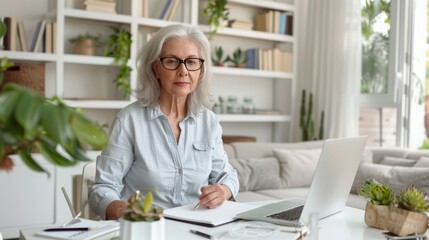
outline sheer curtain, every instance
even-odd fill
[[[325,110],[324,138],[332,138],[352,136],[358,135],[360,82],[361,76],[361,11],[360,1],[328,0],[296,0],[298,15],[297,30],[297,56],[298,60],[296,86],[297,90],[295,112],[295,119],[299,119],[302,89],[306,89],[307,97],[309,92],[313,93],[313,118],[315,122],[315,134],[318,134],[321,110]],[[294,141],[301,141],[301,132],[299,126],[299,121],[295,121]]]

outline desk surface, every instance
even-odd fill
[[[383,231],[376,229],[367,227],[364,222],[364,210],[347,207],[343,211],[334,215],[324,219],[319,222],[319,239],[322,240],[328,239],[341,240],[345,239],[352,240],[370,240],[385,239],[382,234]],[[230,237],[228,233],[230,229],[244,222],[245,221],[239,221],[216,227],[207,227],[170,220],[166,220],[166,240],[202,240],[203,238],[189,232],[190,229],[198,230],[215,236],[220,240],[235,239]],[[20,240],[40,240],[44,238],[34,236],[35,233],[41,230],[41,228],[34,228],[30,229],[21,229],[20,234]],[[266,239],[279,240],[294,239],[297,233],[280,232],[280,234]],[[113,235],[109,235],[97,239],[110,239]]]

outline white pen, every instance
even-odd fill
[[[216,177],[215,183],[221,183],[226,176],[227,174],[227,172],[223,171],[222,171],[217,178]],[[200,206],[199,201],[193,209],[194,212],[199,206]]]

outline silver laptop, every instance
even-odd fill
[[[368,136],[360,136],[360,137],[329,139],[325,141],[321,153],[311,185],[305,202],[299,199],[290,199],[267,205],[248,211],[238,214],[237,217],[242,219],[262,221],[283,225],[294,226],[298,226],[303,222],[307,222],[311,213],[317,213],[320,219],[330,216],[343,210],[349,195],[350,190],[358,168],[366,142]]]

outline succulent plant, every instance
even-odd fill
[[[230,62],[234,64],[235,67],[239,67],[241,65],[245,64],[247,61],[247,57],[245,56],[245,52],[239,47],[235,49],[232,55],[232,57],[228,55],[226,59],[226,62]]]
[[[163,213],[163,209],[159,207],[152,207],[153,198],[152,193],[149,191],[143,201],[141,193],[137,190],[128,200],[129,205],[124,214],[123,219],[134,222],[139,221],[157,221],[161,219]]]
[[[389,186],[383,185],[379,183],[374,179],[366,179],[363,185],[357,190],[358,194],[359,195],[366,199],[375,205],[389,205],[393,203],[395,198],[395,195],[393,191]]]
[[[420,213],[429,210],[429,199],[426,194],[420,191],[414,186],[413,186],[401,191],[400,194],[396,197],[396,201],[398,205],[399,208],[414,212],[418,212]]]
[[[222,66],[226,60],[224,57],[224,52],[222,47],[220,46],[215,46],[213,50],[212,61],[215,66]]]

